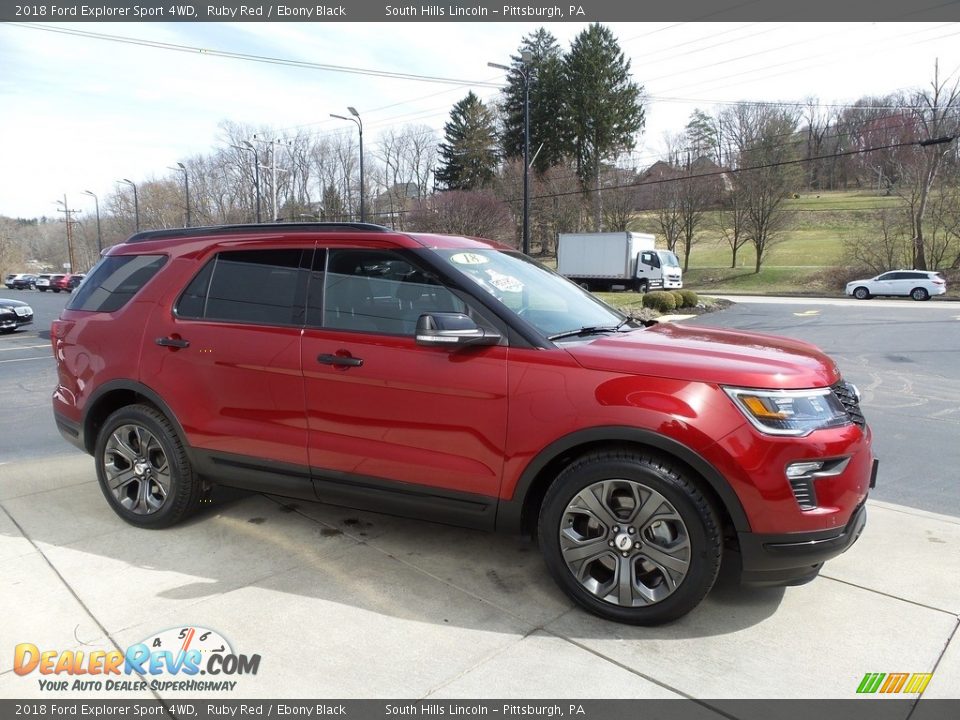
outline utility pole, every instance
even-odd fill
[[[74,273],[76,267],[75,263],[73,241],[73,225],[76,221],[73,220],[71,214],[78,211],[69,209],[67,202],[67,197],[65,193],[63,201],[56,201],[56,203],[62,205],[63,209],[58,209],[58,212],[64,213],[65,217],[66,235],[67,249],[69,268],[69,272]]]
[[[254,179],[256,202],[256,210],[255,214],[257,223],[261,224],[261,196],[259,175],[260,165],[259,155],[255,146],[247,140],[242,140],[243,145],[235,145],[231,144],[231,147],[239,150],[252,152],[254,156]]]
[[[271,162],[269,168],[272,174],[272,221],[277,222],[279,218],[278,207],[278,198],[277,175],[278,171],[277,164],[277,148],[282,145],[290,145],[279,138],[272,140],[264,140],[257,138],[255,134],[252,140],[271,145]],[[286,170],[280,169],[279,172],[286,172]]]

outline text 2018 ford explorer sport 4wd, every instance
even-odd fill
[[[877,469],[855,388],[842,380],[835,364],[811,344],[772,336],[663,324],[644,328],[571,283],[516,252],[484,240],[389,231],[376,225],[275,225],[143,232],[110,249],[77,291],[51,331],[60,382],[52,397],[57,424],[65,437],[93,455],[103,495],[123,520],[146,529],[171,526],[196,508],[212,482],[469,526],[535,534],[554,579],[573,600],[600,617],[648,625],[680,617],[699,604],[716,580],[724,548],[747,582],[796,583],[813,578],[823,563],[855,542],[865,523],[864,503]]]

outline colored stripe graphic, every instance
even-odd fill
[[[875,693],[879,687],[885,676],[885,673],[866,673],[859,686],[858,685],[857,693],[866,694]]]
[[[878,692],[882,694],[920,694],[925,690],[932,677],[932,673],[866,673],[862,679],[856,691],[859,694],[872,694]]]
[[[927,686],[932,676],[932,673],[914,673],[911,677],[904,691],[906,693],[922,693]]]
[[[899,693],[905,684],[910,674],[908,673],[890,673],[880,689],[880,693]]]

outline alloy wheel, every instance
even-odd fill
[[[155,435],[143,426],[135,424],[124,424],[114,430],[107,441],[102,461],[108,488],[117,502],[125,509],[137,515],[147,515],[157,512],[166,502],[171,486],[171,476],[169,464],[163,447]]]
[[[642,607],[660,602],[674,593],[684,581],[690,568],[691,550],[689,533],[677,509],[664,496],[642,483],[623,479],[612,479],[590,484],[572,498],[563,512],[560,529],[560,551],[567,568],[581,586],[598,599],[622,607]]]

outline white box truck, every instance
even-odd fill
[[[657,289],[682,289],[682,271],[676,255],[672,251],[655,249],[655,235],[625,231],[601,233],[561,233],[558,238],[557,265],[558,272],[587,289],[596,290],[630,289],[640,292]]]

